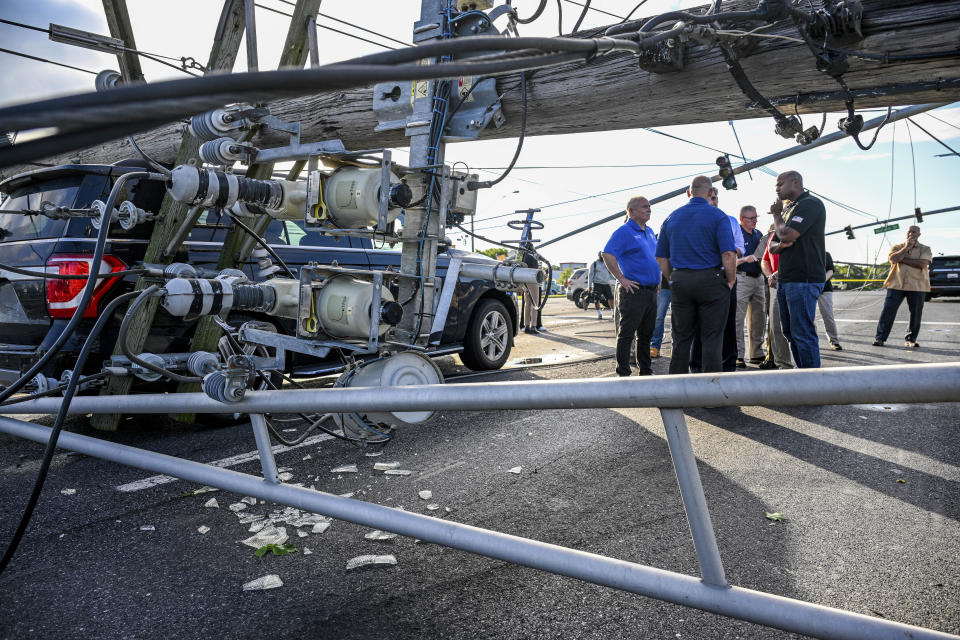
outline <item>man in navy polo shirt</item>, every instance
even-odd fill
[[[601,255],[605,265],[618,283],[618,310],[620,321],[617,339],[617,375],[630,376],[630,354],[633,338],[637,338],[636,361],[640,375],[652,375],[650,352],[650,343],[656,320],[657,298],[661,273],[655,257],[656,235],[646,226],[651,214],[651,205],[645,197],[632,197],[627,204],[627,221],[612,234]]]
[[[672,300],[672,327],[674,346],[669,372],[674,375],[688,373],[691,347],[698,321],[702,347],[702,372],[721,372],[723,332],[730,303],[730,293],[736,283],[736,247],[729,219],[726,214],[707,202],[713,186],[707,176],[696,176],[687,191],[691,201],[673,212],[663,223],[656,249],[656,257],[663,274],[671,282]]]

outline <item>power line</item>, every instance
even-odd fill
[[[406,47],[412,46],[410,43],[399,40],[386,35],[363,27],[321,12],[317,12],[319,16],[344,24],[365,32],[391,41]],[[297,5],[289,0],[277,0],[290,6],[295,6]]]
[[[2,48],[0,48],[0,52],[50,64],[75,70],[95,75],[97,75],[97,72],[43,58],[23,53]],[[4,20],[3,22],[8,22]]]
[[[592,6],[586,7],[591,11],[609,16],[621,20],[626,19],[622,16],[602,10]],[[588,6],[583,3],[579,2],[575,0],[564,0],[570,4],[582,7]]]
[[[941,123],[954,128],[960,130],[960,126],[955,125],[935,116],[928,112],[925,114]]]
[[[599,165],[554,165],[532,166],[515,166],[513,170],[574,169],[606,169],[629,168],[667,167],[688,166],[709,166],[714,163],[652,163],[648,164],[621,164]],[[506,167],[471,167],[472,169],[483,170],[502,170]]]
[[[950,151],[953,155],[960,156],[960,154],[955,150],[935,136],[930,132],[920,125],[915,122],[912,118],[908,118],[908,121],[916,126],[925,133],[931,138]]]
[[[120,49],[127,52],[134,53],[139,56],[175,69],[197,78],[197,75],[187,70],[187,59],[192,61],[195,59],[186,57],[177,58],[160,54],[150,53],[130,48],[122,45]],[[43,33],[50,34],[51,30],[6,19],[0,18],[0,23],[4,23],[10,25]],[[34,59],[78,70],[96,74],[95,72],[51,61],[38,58],[32,58]],[[159,58],[165,58],[169,60],[179,60],[182,66],[178,66],[165,61]],[[16,55],[16,53],[7,51]]]
[[[394,50],[397,48],[382,43],[376,42],[372,40],[327,26],[316,22],[316,27],[330,31],[387,49]],[[255,2],[256,7],[291,18],[293,18],[293,15]]]

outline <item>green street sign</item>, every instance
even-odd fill
[[[880,234],[898,229],[899,229],[899,224],[891,224],[879,227],[874,229],[874,234]]]

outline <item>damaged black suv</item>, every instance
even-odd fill
[[[56,207],[87,208],[96,200],[105,201],[118,175],[143,168],[128,163],[117,165],[66,165],[21,174],[0,182],[0,192],[7,195],[0,207],[0,265],[59,274],[88,275],[97,232],[89,218],[60,218],[33,213]],[[7,386],[38,360],[56,340],[77,308],[86,280],[45,279],[15,273],[0,267],[0,386]],[[475,370],[499,369],[508,359],[518,325],[515,297],[499,289],[489,280],[459,277],[443,334],[434,354],[458,353],[465,365]],[[400,251],[374,247],[369,239],[334,237],[307,230],[299,223],[273,220],[263,236],[291,270],[311,262],[369,269],[400,266]],[[57,379],[75,364],[76,357],[100,311],[115,297],[134,288],[137,277],[133,276],[101,280],[79,327],[42,374]],[[214,269],[231,221],[205,212],[172,258],[176,261]],[[149,222],[126,229],[118,224],[112,225],[100,270],[120,271],[141,266],[153,228]],[[187,352],[195,325],[158,311],[144,350],[152,353]],[[130,179],[117,202],[128,200],[145,211],[158,212],[165,191],[162,182]],[[101,334],[87,363],[94,372],[113,352],[124,308],[123,304]],[[334,364],[290,353],[285,367],[294,376],[316,375],[332,369]],[[443,277],[451,257],[477,262],[491,262],[484,256],[447,247],[438,257],[438,275]],[[279,331],[292,332],[283,320],[244,312],[244,318],[272,322]],[[257,264],[251,260],[242,267],[251,280],[256,280]]]

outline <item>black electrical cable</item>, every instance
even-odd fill
[[[89,70],[44,58],[39,57],[3,48],[0,48],[0,52],[24,58],[70,69],[75,70],[94,75],[97,75],[97,72]]]
[[[499,183],[507,177],[513,168],[517,161],[521,152],[525,136],[527,116],[527,95],[526,74],[521,72],[521,117],[520,132],[516,149],[513,158],[504,172],[498,177],[492,181],[476,182],[467,182],[467,189],[471,191],[481,189],[489,188]]]
[[[601,9],[598,9],[594,7],[589,7],[592,11],[615,18],[619,20],[624,20],[623,16],[617,15]],[[584,6],[584,3],[578,2],[575,0],[564,0],[567,2],[574,5],[580,6]]]
[[[237,226],[251,237],[258,244],[267,251],[270,255],[284,270],[289,277],[296,280],[298,277],[263,238],[229,211],[224,209],[223,213],[229,217]]]
[[[562,7],[562,0],[556,0],[556,3],[558,11],[558,35],[561,36],[563,35],[563,31],[562,22],[563,18]]]
[[[538,19],[545,9],[547,4],[548,0],[540,0],[538,7],[532,15],[528,18],[521,18],[517,15],[514,9],[514,14],[516,22],[520,24],[529,24],[533,22]]]
[[[0,560],[0,575],[5,570],[16,551],[29,523],[42,491],[64,422],[71,402],[79,386],[82,377],[80,373],[85,365],[88,356],[100,333],[111,317],[113,312],[120,304],[137,293],[133,292],[116,297],[104,310],[104,313],[98,318],[82,347],[78,355],[75,368],[75,375],[71,376],[49,437],[33,489],[17,527]],[[78,310],[77,315],[82,315],[82,311]]]
[[[74,280],[72,279],[88,279],[90,275],[65,275],[32,271],[0,263],[0,270],[38,278],[47,279]],[[108,273],[99,273],[95,274],[95,278],[100,279],[108,279],[132,275],[140,275],[151,272],[149,269],[141,268],[137,268]],[[6,214],[6,211],[1,212]]]
[[[394,42],[403,46],[411,46],[410,43],[405,42],[378,32],[365,28],[361,26],[318,11],[317,14],[322,17],[341,23],[365,32]],[[296,3],[289,0],[277,0],[280,2],[289,6],[296,7]]]
[[[171,170],[165,167],[145,153],[138,145],[133,135],[127,136],[127,141],[131,146],[141,157],[145,161],[152,167],[165,175],[171,175]]]
[[[117,341],[123,355],[127,357],[131,362],[151,371],[157,373],[177,382],[186,383],[202,383],[203,378],[195,376],[184,376],[144,360],[133,353],[127,342],[128,334],[130,325],[136,317],[141,305],[160,289],[157,285],[152,285],[140,292],[125,314],[118,333]]]
[[[0,109],[0,130],[10,131],[54,126],[70,132],[0,149],[0,168],[90,146],[157,126],[235,101],[262,101],[268,98],[303,95],[323,90],[351,88],[387,80],[433,79],[454,76],[478,76],[527,70],[573,62],[589,55],[581,53],[553,53],[471,63],[446,63],[424,67],[419,65],[338,67],[207,76],[202,78],[120,87],[110,91],[110,105],[104,106],[94,101],[103,99],[100,94],[85,94]],[[228,93],[219,93],[232,85]],[[504,38],[508,43],[517,38]]]
[[[592,0],[585,0],[582,11],[577,20],[572,30],[573,34],[578,31],[588,12],[589,11]]]
[[[92,129],[82,129],[53,135],[20,143],[7,147],[0,147],[0,167],[11,166],[53,156],[74,150],[82,149],[111,140],[119,139],[137,132],[166,124],[169,120],[158,120],[151,122],[120,123],[114,126],[109,125]],[[0,131],[4,128],[0,124]]]
[[[43,369],[52,358],[56,355],[71,336],[82,319],[91,300],[98,281],[96,272],[91,271],[75,312],[57,339],[41,357],[16,381],[0,392],[0,403],[6,400]],[[101,224],[90,264],[100,264],[104,255],[109,229],[109,212],[114,208],[120,192],[127,181],[133,178],[150,178],[155,175],[148,172],[129,172],[118,177],[105,204],[104,214],[101,218]]]

